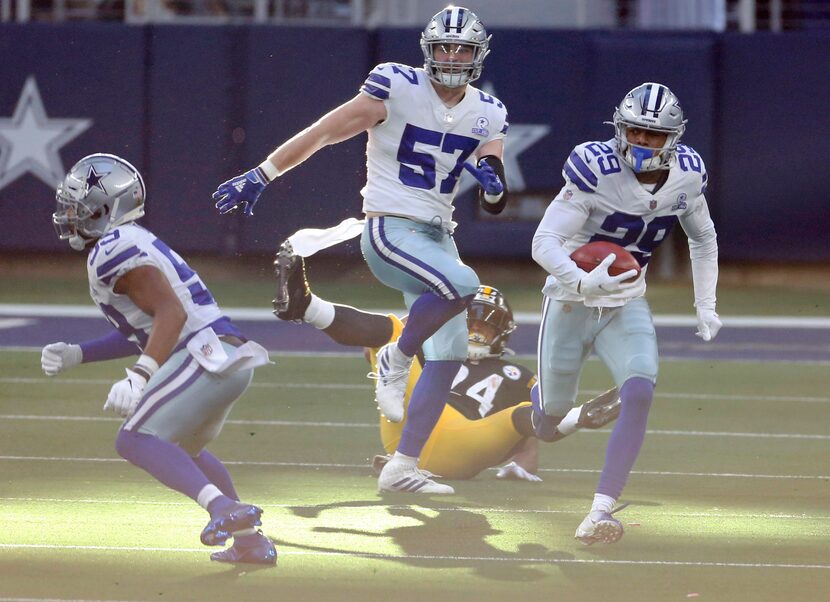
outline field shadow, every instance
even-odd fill
[[[418,524],[391,527],[383,531],[320,526],[313,528],[314,532],[359,536],[369,540],[390,539],[399,547],[401,554],[383,554],[304,544],[275,538],[275,543],[301,549],[332,553],[351,554],[362,557],[379,559],[425,569],[466,569],[478,576],[492,580],[515,582],[532,581],[546,578],[547,572],[541,569],[560,560],[574,559],[571,554],[550,550],[538,543],[519,543],[515,552],[508,551],[495,547],[487,541],[488,536],[499,535],[501,531],[493,528],[485,514],[442,501],[420,499],[416,505],[390,505],[388,501],[396,496],[387,496],[384,500],[354,501],[290,508],[295,515],[305,518],[318,518],[323,511],[346,508],[377,507],[379,513],[384,508],[389,515],[416,520]]]

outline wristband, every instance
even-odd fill
[[[267,157],[258,167],[263,173],[266,177],[269,183],[271,182],[281,175],[282,173]]]
[[[156,360],[147,354],[142,354],[133,366],[131,370],[145,377],[147,381],[158,371],[159,366]]]

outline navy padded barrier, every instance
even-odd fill
[[[12,225],[0,239],[0,250],[71,251],[56,239],[50,222],[57,176],[48,185],[30,173],[15,176],[19,148],[12,154],[13,118],[27,81],[35,81],[47,119],[91,120],[91,126],[53,151],[64,171],[85,154],[104,151],[121,154],[144,173],[149,188],[147,225],[183,253],[251,254],[273,252],[279,242],[299,227],[324,227],[360,213],[360,191],[365,179],[365,135],[326,149],[267,188],[252,218],[218,215],[209,196],[220,182],[260,162],[276,145],[355,94],[370,69],[379,62],[393,61],[420,66],[419,29],[356,29],[243,26],[228,27],[130,26],[96,23],[0,24],[0,53],[15,59],[0,62],[0,220]],[[830,240],[825,234],[830,212],[826,195],[830,182],[824,145],[830,137],[830,114],[821,100],[830,97],[826,65],[830,52],[830,32],[820,31],[752,35],[616,32],[493,30],[492,51],[479,84],[507,103],[514,137],[523,129],[548,124],[550,131],[514,157],[529,192],[551,199],[563,184],[560,167],[575,143],[612,137],[612,128],[603,125],[626,90],[646,80],[665,82],[678,94],[690,123],[684,141],[701,152],[711,175],[708,195],[718,230],[722,260],[830,260]],[[537,222],[485,219],[477,210],[472,189],[456,200],[457,240],[464,256],[506,256],[530,259],[530,243]],[[357,254],[357,244],[339,246],[330,253]]]
[[[830,238],[827,233],[830,222],[830,173],[827,146],[830,135],[830,112],[827,100],[830,96],[830,35],[826,32],[806,32],[795,34],[758,34],[751,36],[727,35],[722,40],[720,75],[722,92],[715,102],[719,117],[720,170],[718,189],[720,203],[718,225],[721,257],[732,260],[823,261],[830,259]]]
[[[220,216],[214,209],[211,195],[225,174],[235,170],[229,148],[233,124],[231,119],[234,97],[242,79],[236,76],[233,65],[240,57],[235,52],[240,32],[229,28],[174,26],[147,27],[148,89],[145,128],[148,157],[142,169],[148,186],[147,215],[142,222],[175,249],[184,252],[190,250],[220,253],[230,253],[235,246],[234,234],[235,220]]]
[[[29,25],[1,24],[0,29],[0,55],[9,59],[0,61],[0,119],[12,119],[27,81],[32,77],[47,120],[63,119],[92,120],[90,126],[63,145],[53,145],[61,164],[56,169],[66,171],[79,159],[94,152],[109,152],[121,155],[140,168],[144,162],[143,132],[144,72],[144,43],[142,29],[115,25],[87,24],[58,25],[38,24]],[[0,223],[7,225],[0,240],[0,250],[23,249],[37,251],[63,250],[72,253],[67,244],[58,240],[51,222],[51,215],[55,209],[55,188],[64,174],[55,177],[50,186],[30,173],[23,173],[0,187]],[[20,157],[3,136],[0,128],[0,182],[6,174],[12,175]],[[55,133],[70,125],[46,120],[39,131]],[[31,123],[33,113],[28,112],[26,121]],[[38,108],[29,103],[27,112]],[[53,152],[39,162],[55,157]]]
[[[239,99],[246,141],[238,151],[241,162],[236,171],[256,166],[278,145],[332,109],[355,96],[370,70],[368,33],[361,30],[328,28],[280,28],[250,27],[242,69],[250,82],[246,95]],[[332,226],[349,216],[361,217],[361,199],[359,192],[365,181],[365,134],[342,143],[322,149],[307,161],[278,179],[265,190],[256,207],[254,218],[240,218],[240,252],[275,252],[279,243],[299,228]],[[223,180],[226,174],[216,177],[216,185]]]

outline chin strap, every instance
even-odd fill
[[[498,354],[494,354],[489,346],[475,343],[468,343],[468,360],[473,361],[478,361],[493,357],[498,357]]]

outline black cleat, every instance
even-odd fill
[[[281,320],[301,322],[311,299],[311,291],[306,277],[304,259],[300,256],[294,254],[291,244],[286,240],[279,248],[274,261],[274,270],[277,282],[276,295],[272,302],[274,308],[273,313]]]
[[[619,416],[621,403],[617,389],[615,387],[605,392],[599,396],[583,404],[577,424],[580,428],[597,429],[605,425],[614,420]]]
[[[375,455],[372,462],[372,468],[375,475],[379,476],[384,466],[391,460],[392,456],[390,453],[385,455]]]
[[[212,546],[223,545],[235,532],[261,525],[262,509],[253,505],[236,502],[235,504],[211,519],[201,533],[201,542],[205,545]]]

